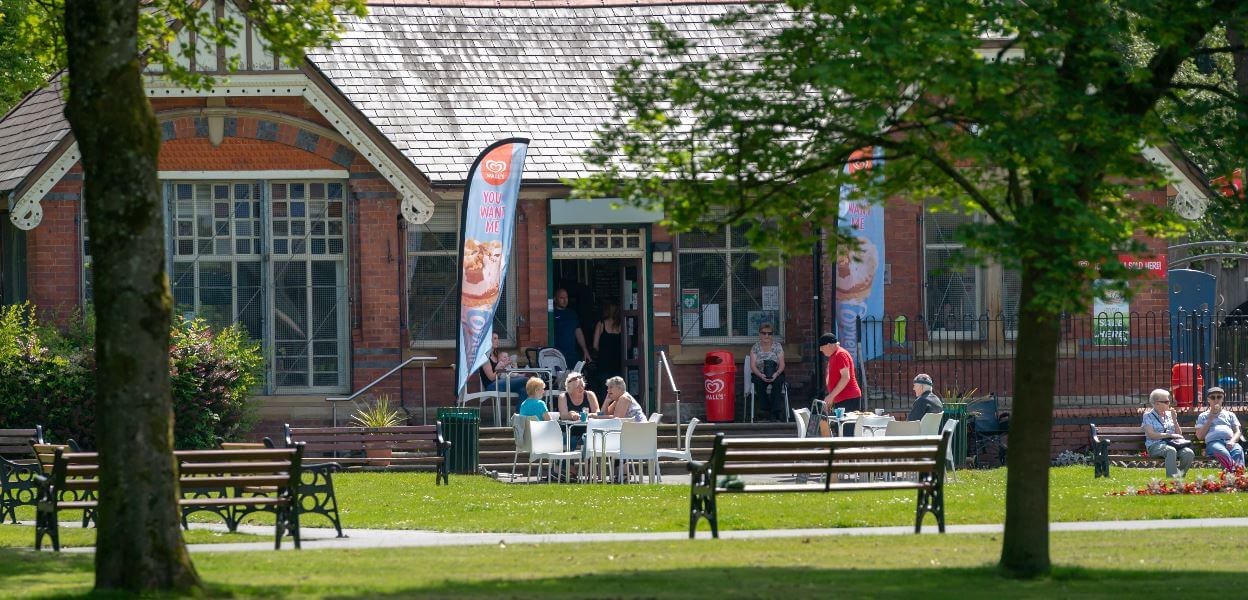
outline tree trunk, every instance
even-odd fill
[[[96,438],[100,455],[100,484],[95,587],[130,591],[187,590],[199,587],[199,578],[192,565],[181,535],[172,436],[173,418],[168,359],[171,301],[164,265],[165,252],[162,209],[157,178],[157,159],[160,143],[159,127],[143,90],[137,46],[138,0],[67,0],[65,21],[70,78],[66,113],[81,152],[85,186],[84,194],[92,245],[96,318]]]
[[[1000,567],[1010,577],[1028,578],[1048,574],[1050,567],[1049,538],[1049,473],[1053,403],[1056,375],[1056,358],[1060,332],[1060,318],[1041,307],[1032,306],[1035,292],[1036,267],[1024,264],[1021,275],[1020,308],[1014,375],[1014,399],[1010,423],[1004,536]]]

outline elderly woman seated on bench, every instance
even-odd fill
[[[1205,441],[1206,452],[1209,456],[1217,459],[1224,470],[1232,471],[1245,466],[1245,457],[1244,450],[1238,442],[1242,437],[1242,431],[1237,416],[1232,412],[1223,408],[1225,392],[1221,387],[1210,387],[1206,394],[1209,405],[1208,409],[1199,415],[1196,424],[1196,436]]]
[[[1194,459],[1194,452],[1189,441],[1184,438],[1177,416],[1170,407],[1171,401],[1170,393],[1162,389],[1156,389],[1149,395],[1153,407],[1143,413],[1142,428],[1145,434],[1145,444],[1149,455],[1158,458],[1164,458],[1167,478],[1184,478]]]

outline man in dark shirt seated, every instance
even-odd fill
[[[913,388],[916,398],[907,418],[908,422],[921,420],[924,415],[930,413],[943,413],[943,404],[940,398],[933,391],[933,382],[930,375],[924,373],[916,376],[913,382]]]

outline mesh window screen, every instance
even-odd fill
[[[436,204],[434,213],[426,224],[408,226],[407,244],[408,260],[408,319],[410,335],[414,342],[440,345],[454,343],[459,320],[456,314],[458,287],[457,271],[459,227],[461,202],[442,202]],[[500,299],[493,326],[502,340],[511,340],[511,319],[514,309],[512,301],[516,269],[511,265]]]
[[[686,342],[702,338],[736,338],[756,335],[758,326],[764,322],[772,323],[779,329],[783,327],[782,312],[777,309],[764,309],[764,288],[773,288],[778,300],[783,272],[777,267],[760,270],[753,268],[758,256],[748,251],[744,235],[750,226],[721,227],[712,233],[686,233],[679,236],[678,271],[682,298],[687,290],[697,290],[699,310],[690,310],[682,305],[678,321],[682,338]]]
[[[923,217],[925,252],[925,315],[929,328],[933,331],[964,332],[976,332],[979,309],[979,269],[963,262],[965,247],[955,236],[959,227],[974,221],[974,215],[926,211]]]
[[[309,388],[342,388],[346,383],[346,260],[345,188],[342,182],[269,182],[269,200],[265,203],[260,182],[184,182],[171,185],[169,241],[173,260],[171,276],[175,306],[185,315],[197,315],[216,328],[238,323],[253,339],[265,340],[267,321],[272,321],[272,339],[268,341],[274,383],[280,392]],[[271,280],[267,279],[263,259],[266,248],[272,253]],[[272,313],[266,307],[266,295],[272,293]]]
[[[956,266],[955,258],[961,254],[962,249],[935,249],[929,247],[926,253],[927,263],[926,285],[927,291],[927,319],[931,330],[960,331],[974,331],[978,312],[977,296],[978,288],[978,268],[971,266]]]
[[[1001,298],[1002,316],[1004,323],[1004,328],[1009,331],[1016,331],[1018,323],[1018,314],[1020,306],[1021,280],[1021,273],[1016,270],[1004,269],[1002,273]]]
[[[773,267],[762,270],[756,269],[753,264],[758,259],[758,255],[744,253],[733,255],[733,276],[731,282],[731,329],[729,336],[757,336],[759,325],[770,322],[776,330],[780,330],[779,313],[775,310],[764,310],[762,289],[766,286],[779,287],[779,270]]]
[[[187,316],[197,315],[218,329],[238,322],[253,339],[263,339],[263,291],[259,277],[262,254],[262,240],[259,183],[178,183],[173,186],[173,197],[169,201],[171,229],[169,235],[173,257],[172,288],[176,310]]]
[[[345,373],[347,331],[343,321],[346,314],[345,209],[344,188],[341,182],[283,182],[270,184],[274,293],[274,381],[279,388],[340,387],[346,384]]]

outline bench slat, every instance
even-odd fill
[[[289,470],[291,462],[260,462],[194,463],[185,463],[179,466],[178,471],[183,474],[247,473],[276,473]]]
[[[311,435],[338,434],[345,433],[350,434],[378,432],[383,433],[431,433],[436,431],[436,425],[422,425],[420,426],[399,426],[376,428],[354,427],[349,426],[339,427],[309,428],[290,428],[291,437]]]
[[[844,462],[834,461],[830,468],[826,463],[763,463],[759,464],[741,463],[725,464],[719,473],[727,475],[760,474],[815,473],[830,471],[834,473],[863,473],[867,472],[898,473],[931,472],[935,467],[935,460],[923,461],[874,461]]]
[[[213,461],[217,462],[239,460],[239,461],[269,459],[281,459],[295,456],[295,449],[283,448],[281,449],[247,449],[225,450],[197,450],[175,451],[174,456],[184,462],[196,461],[201,462]]]
[[[310,465],[314,465],[334,463],[345,465],[352,465],[357,464],[368,465],[384,461],[392,464],[399,463],[438,463],[443,461],[443,458],[439,456],[428,456],[424,457],[401,457],[379,458],[352,457],[342,458],[311,458],[303,460],[303,464]]]
[[[748,448],[767,449],[797,449],[805,447],[818,448],[878,447],[928,445],[935,447],[940,443],[940,436],[887,436],[885,437],[850,438],[724,438],[721,445],[727,450]]]
[[[287,475],[253,476],[243,476],[180,477],[178,482],[182,488],[203,488],[226,487],[257,486],[283,486],[289,484],[291,478]]]

